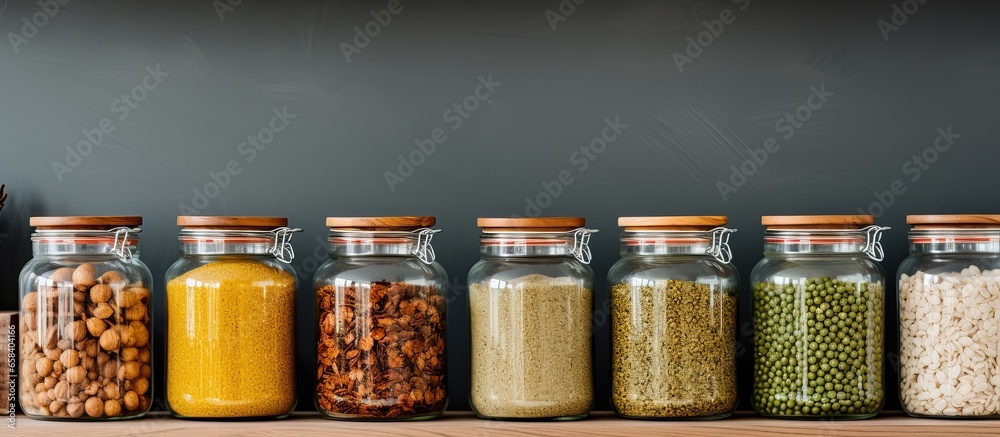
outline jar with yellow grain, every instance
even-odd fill
[[[288,264],[294,256],[290,243],[292,233],[302,230],[288,228],[286,218],[256,217],[180,216],[176,222],[182,227],[179,237],[181,257],[167,271],[166,400],[172,415],[185,418],[224,419],[281,418],[290,414],[296,405],[295,356],[295,301],[296,279],[294,271]]]
[[[24,413],[31,418],[59,420],[110,420],[142,417],[149,409],[152,397],[151,273],[138,258],[138,235],[142,217],[126,216],[78,216],[74,217],[32,217],[29,223],[37,229],[32,236],[33,258],[20,273],[20,368],[17,398]]]

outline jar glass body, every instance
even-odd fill
[[[594,398],[592,368],[592,321],[594,274],[589,266],[570,256],[494,256],[485,253],[468,275],[470,313],[471,367],[470,405],[477,415],[484,418],[507,419],[575,419],[585,417],[591,410]]]
[[[313,283],[316,294],[317,382],[315,401],[317,410],[327,418],[355,420],[419,420],[436,418],[443,413],[447,405],[446,349],[446,295],[448,288],[447,274],[437,262],[426,263],[413,256],[377,255],[350,255],[331,253],[332,257],[316,271]]]
[[[1000,360],[997,330],[1000,325],[1000,231],[980,231],[976,243],[961,242],[962,231],[941,238],[938,243],[914,243],[915,230],[911,232],[910,256],[898,268],[900,402],[905,412],[912,416],[950,418],[1000,418]]]
[[[861,242],[855,241],[835,252],[803,250],[793,253],[766,250],[765,258],[753,268],[754,379],[752,400],[754,409],[764,416],[791,418],[821,417],[855,419],[874,417],[884,404],[883,371],[884,273],[881,267],[861,252]]]
[[[731,414],[737,403],[736,364],[735,345],[737,317],[738,273],[734,267],[705,254],[637,254],[627,253],[623,236],[623,256],[610,270],[608,278],[611,301],[612,365],[612,403],[617,415],[638,418],[721,418]]]
[[[33,236],[34,257],[22,270],[20,276],[20,367],[18,399],[24,414],[36,419],[95,420],[129,419],[142,416],[149,410],[152,398],[152,320],[151,295],[153,283],[149,269],[138,259],[137,240],[131,242],[132,259],[124,259],[112,253],[113,237],[81,240],[74,240],[79,234],[59,234],[58,241]]]
[[[267,253],[223,253],[205,254],[182,246],[182,257],[167,270],[166,379],[166,402],[173,415],[186,418],[279,418],[291,414],[296,404],[295,355],[295,302],[296,280],[294,269]]]

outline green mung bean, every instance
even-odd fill
[[[753,309],[755,332],[755,377],[753,400],[755,409],[763,415],[784,416],[841,416],[854,417],[871,416],[878,412],[884,399],[883,382],[883,284],[868,282],[851,282],[829,278],[810,278],[789,283],[761,282],[754,285]]]

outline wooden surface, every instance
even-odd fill
[[[628,231],[657,230],[709,230],[713,228],[726,225],[729,222],[727,216],[650,216],[648,217],[619,217],[618,221],[618,225]]]
[[[397,230],[401,231],[410,230],[410,231],[435,225],[436,221],[435,217],[427,216],[388,216],[384,217],[326,217],[326,226],[335,229],[364,230],[369,230],[373,231],[382,230],[392,231]]]
[[[918,229],[923,228],[943,228],[973,226],[974,227],[994,227],[1000,224],[1000,215],[996,214],[947,214],[943,215],[907,215],[906,222]]]
[[[280,227],[286,227],[288,223],[287,218],[279,217],[239,216],[179,216],[177,219],[177,225],[186,228],[227,229],[269,230]]]
[[[871,215],[783,215],[781,216],[763,216],[761,223],[771,229],[827,229],[858,228],[874,224],[874,217]]]
[[[201,436],[216,435],[263,436],[319,435],[374,436],[395,435],[418,436],[600,436],[703,436],[734,435],[742,437],[759,436],[890,436],[954,436],[1000,435],[1000,421],[916,419],[907,417],[898,412],[885,414],[873,419],[857,421],[799,421],[764,419],[746,412],[728,419],[711,421],[652,421],[619,419],[607,412],[595,413],[588,419],[570,422],[507,422],[479,420],[470,413],[454,412],[436,420],[421,422],[349,422],[325,420],[314,413],[298,413],[287,419],[278,421],[214,422],[179,420],[157,413],[138,420],[115,422],[44,422],[17,416],[15,436],[47,436],[80,434],[100,436],[141,435],[167,435],[184,434]]]
[[[52,229],[108,229],[121,226],[132,227],[138,226],[142,224],[142,217],[138,216],[38,216],[29,218],[29,225],[35,227],[39,230]]]
[[[585,226],[586,221],[584,217],[538,217],[534,218],[478,218],[476,226],[482,228],[483,232],[516,232],[520,231],[541,232],[559,232],[571,230]]]

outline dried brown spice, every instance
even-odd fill
[[[434,415],[444,411],[447,399],[445,368],[445,301],[436,287],[397,282],[350,283],[344,286],[325,285],[317,290],[318,334],[317,404],[323,413],[332,417],[347,418],[401,419]]]

